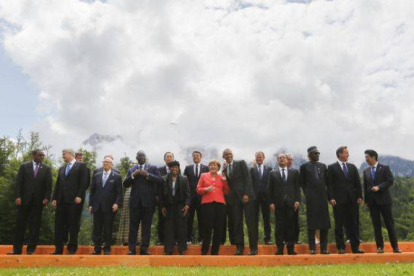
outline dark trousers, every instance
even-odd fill
[[[223,226],[225,218],[225,205],[222,203],[213,202],[211,203],[206,203],[201,205],[201,209],[204,215],[203,216],[202,226],[203,230],[203,241],[201,253],[206,254],[208,253],[211,241],[212,232],[214,231],[213,236],[213,241],[211,251],[211,255],[216,255],[219,253],[219,249],[223,234]]]
[[[140,223],[142,228],[141,231],[141,243],[140,247],[141,251],[147,251],[150,243],[150,236],[152,219],[154,212],[154,206],[148,207],[144,207],[140,202],[137,207],[130,206],[130,216],[129,233],[129,237],[128,241],[129,245],[129,250],[135,252],[136,250],[137,236]]]
[[[79,220],[79,211],[82,207],[82,204],[68,203],[61,203],[57,205],[55,216],[55,242],[56,252],[61,253],[63,252],[64,243],[67,238],[68,233],[69,235],[69,241],[67,246],[69,253],[76,253],[78,246]]]
[[[360,242],[357,236],[356,213],[355,203],[349,202],[335,205],[333,208],[335,224],[335,232],[336,246],[338,250],[342,249],[345,250],[344,234],[343,230],[345,226],[346,231],[349,235],[351,246],[352,251],[356,251],[359,247]]]
[[[162,208],[159,204],[157,210],[158,216],[157,233],[158,238],[158,242],[164,244],[164,236],[165,238],[164,229],[165,229],[164,222],[164,217],[162,213]]]
[[[180,253],[184,252],[187,248],[186,244],[187,236],[187,216],[184,216],[182,211],[184,204],[179,204],[169,205],[171,206],[166,206],[167,214],[164,220],[164,231],[165,235],[164,244],[164,251],[168,254],[173,252],[176,240],[178,245],[178,249]]]
[[[270,213],[269,204],[266,197],[263,193],[258,193],[257,196],[256,200],[254,202],[256,223],[256,227],[260,226],[259,225],[259,220],[260,212],[261,210],[264,226],[264,242],[269,242],[271,239],[271,232],[270,217]]]
[[[222,240],[222,244],[225,244],[226,240],[227,232],[228,230],[229,240],[231,245],[235,245],[235,238],[233,228],[233,223],[231,211],[231,207],[230,207],[227,205],[225,205],[224,217],[223,224]]]
[[[295,220],[294,237],[294,241],[297,242],[299,241],[300,230],[299,217],[299,211],[300,213],[299,207],[295,212]]]
[[[384,243],[381,228],[381,215],[382,215],[385,225],[387,229],[390,242],[393,249],[398,249],[398,243],[394,226],[394,222],[391,205],[379,205],[374,202],[374,203],[369,204],[369,208],[370,214],[374,229],[376,243],[377,247],[384,248]]]
[[[231,216],[232,220],[235,243],[238,248],[244,248],[243,213],[244,213],[247,225],[249,242],[250,250],[257,250],[258,246],[258,230],[255,226],[255,222],[256,220],[255,215],[254,200],[250,200],[247,204],[243,204],[242,201],[236,201],[233,205],[229,206],[230,208]]]
[[[362,240],[360,238],[360,218],[359,220],[360,215],[359,204],[357,204],[353,207],[355,207],[355,219],[354,224],[355,222],[356,237],[358,240],[358,241]],[[350,240],[351,233],[345,227],[346,235],[347,240]]]
[[[284,247],[284,242],[288,243],[287,244],[288,248],[293,248],[295,236],[295,211],[293,206],[289,206],[285,204],[282,205],[275,208],[275,239],[278,249]]]
[[[201,200],[200,196],[196,195],[194,195],[191,203],[188,215],[187,224],[187,241],[192,241],[194,237],[193,236],[193,227],[195,214],[197,213],[198,229],[198,240],[199,242],[203,240],[202,223],[201,201]]]
[[[37,206],[30,204],[25,206],[22,205],[18,206],[14,240],[13,249],[14,252],[22,252],[23,245],[25,236],[26,225],[28,224],[29,232],[27,247],[27,252],[35,252],[39,239],[39,235],[42,217],[43,205]]]
[[[320,251],[327,250],[328,240],[328,229],[321,229],[320,232]],[[309,250],[316,250],[315,237],[315,229],[308,229],[308,238]]]
[[[93,239],[95,250],[96,252],[100,252],[102,247],[102,240],[105,242],[104,249],[105,252],[109,252],[111,248],[112,243],[113,225],[115,213],[111,212],[102,212],[102,210],[98,210],[97,212],[93,213]],[[104,237],[103,240],[102,236]]]

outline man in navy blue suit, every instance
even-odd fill
[[[159,191],[158,187],[164,182],[157,167],[151,165],[146,163],[146,155],[144,151],[139,151],[136,157],[138,164],[129,169],[123,184],[125,188],[132,187],[131,190],[129,206],[130,210],[130,217],[129,246],[129,250],[128,255],[135,255],[136,251],[137,233],[140,222],[142,226],[142,240],[140,248],[140,255],[151,255],[148,251],[150,240],[150,235],[152,219],[155,208],[157,192]]]
[[[89,211],[93,216],[93,236],[94,248],[93,255],[100,255],[102,248],[102,231],[104,234],[104,239],[105,243],[104,250],[104,255],[109,255],[111,250],[113,227],[114,218],[119,206],[122,201],[122,180],[119,174],[112,170],[112,160],[110,157],[106,157],[103,162],[103,170],[93,175],[89,201]]]

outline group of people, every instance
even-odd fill
[[[228,231],[230,243],[236,246],[236,255],[244,255],[244,219],[247,226],[250,255],[258,254],[259,217],[261,212],[264,224],[264,244],[271,245],[270,212],[275,214],[275,241],[278,255],[288,254],[296,256],[295,247],[299,233],[298,215],[301,204],[301,189],[305,195],[309,253],[316,254],[315,234],[318,229],[320,236],[320,254],[328,254],[328,231],[331,227],[328,205],[333,207],[337,253],[345,254],[344,228],[350,241],[352,252],[356,254],[365,253],[359,247],[359,206],[364,202],[369,209],[374,229],[377,253],[384,253],[384,243],[381,228],[381,215],[385,223],[394,253],[401,253],[398,245],[391,208],[392,200],[389,189],[393,184],[394,179],[389,167],[378,162],[378,153],[373,150],[365,150],[365,159],[369,167],[363,171],[363,188],[361,184],[359,172],[356,166],[348,162],[349,152],[346,146],[339,147],[336,152],[338,161],[328,166],[319,161],[320,153],[315,145],[307,150],[308,161],[300,166],[299,170],[292,167],[293,155],[283,153],[277,154],[277,167],[273,169],[265,164],[265,153],[256,151],[254,164],[249,168],[245,160],[234,160],[232,149],[223,150],[223,163],[216,159],[209,161],[208,165],[202,164],[202,154],[199,150],[192,153],[193,164],[187,165],[181,173],[181,166],[170,151],[164,155],[165,166],[158,168],[148,163],[145,151],[139,151],[136,156],[137,163],[128,170],[123,180],[119,171],[113,167],[113,158],[109,155],[104,158],[102,167],[92,173],[82,161],[83,155],[68,148],[62,151],[63,165],[59,169],[55,187],[52,195],[52,169],[43,162],[45,155],[42,150],[33,150],[32,161],[21,165],[16,180],[16,204],[18,208],[15,235],[12,254],[22,254],[26,225],[30,228],[27,240],[27,254],[34,254],[38,241],[43,207],[50,202],[55,209],[55,255],[62,254],[66,242],[68,254],[75,254],[77,250],[81,216],[86,193],[90,185],[89,202],[89,211],[93,216],[93,254],[110,254],[111,250],[114,218],[123,201],[123,188],[129,188],[129,218],[128,255],[136,255],[138,229],[141,228],[140,255],[149,255],[151,228],[154,212],[158,215],[158,244],[163,244],[165,255],[171,255],[176,244],[180,255],[184,253],[194,237],[193,224],[196,213],[198,222],[198,240],[201,245],[201,254],[219,255],[220,245],[225,244]]]

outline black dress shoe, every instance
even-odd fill
[[[296,244],[302,244],[302,241],[299,240],[294,243]]]
[[[338,249],[338,254],[345,254],[346,253],[344,249]]]
[[[104,251],[104,255],[110,255],[111,251]]]
[[[278,249],[275,254],[276,255],[284,255],[283,249]]]
[[[330,253],[326,250],[321,250],[321,253],[319,254],[325,255],[329,255]]]
[[[136,251],[130,251],[126,254],[129,255],[136,255]]]
[[[248,254],[249,256],[253,256],[258,254],[258,250],[251,250]]]
[[[7,255],[21,255],[22,253],[23,252],[15,251],[11,251],[13,252],[8,252]]]
[[[59,252],[55,251],[55,252],[50,253],[50,255],[63,255],[63,252]]]
[[[243,250],[237,249],[236,253],[233,255],[243,255]]]
[[[265,245],[272,245],[274,244],[270,241],[265,241]]]
[[[161,242],[157,242],[156,245],[159,246],[163,246],[165,244]]]
[[[179,249],[179,253],[178,251],[179,255],[184,255],[184,251],[180,251]]]
[[[101,251],[95,251],[95,250],[90,254],[93,255],[101,255]]]
[[[293,250],[288,250],[288,255],[298,255],[296,254],[298,253]]]
[[[171,252],[164,252],[164,255],[173,255],[173,253]]]
[[[310,249],[309,254],[314,255],[318,254],[317,253],[316,250],[311,250]]]
[[[355,250],[351,253],[356,254],[362,254],[366,253],[362,250],[360,249],[356,249],[358,250]]]
[[[26,254],[28,255],[32,255],[36,252],[33,250],[29,250],[29,252],[28,250]]]
[[[377,250],[377,253],[380,254],[384,253],[384,249],[381,247],[380,246]]]
[[[141,250],[140,253],[140,255],[151,255],[151,253],[146,250]]]
[[[394,250],[393,248],[393,253],[402,253],[402,252],[399,248],[395,248]]]
[[[67,254],[70,255],[74,255],[77,253],[74,251],[68,251]]]

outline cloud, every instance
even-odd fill
[[[138,149],[144,149],[155,163],[161,162],[164,151],[183,152],[183,148],[201,146],[220,150],[231,146],[238,158],[252,159],[255,151],[262,150],[270,154],[282,147],[305,154],[307,146],[318,145],[322,153],[321,160],[328,163],[334,160],[336,148],[341,145],[349,145],[353,161],[362,162],[364,148],[375,148],[381,153],[413,158],[414,58],[414,19],[411,14],[414,2],[409,0],[331,1],[225,1],[221,0],[189,1],[136,1],[132,0],[110,1],[32,1],[15,0],[0,3],[0,13],[4,48],[15,63],[41,88],[39,121],[33,128],[40,131],[48,142],[58,149],[70,145],[75,147],[92,134],[121,135],[124,142],[104,149],[119,157],[125,152],[132,157]]]

